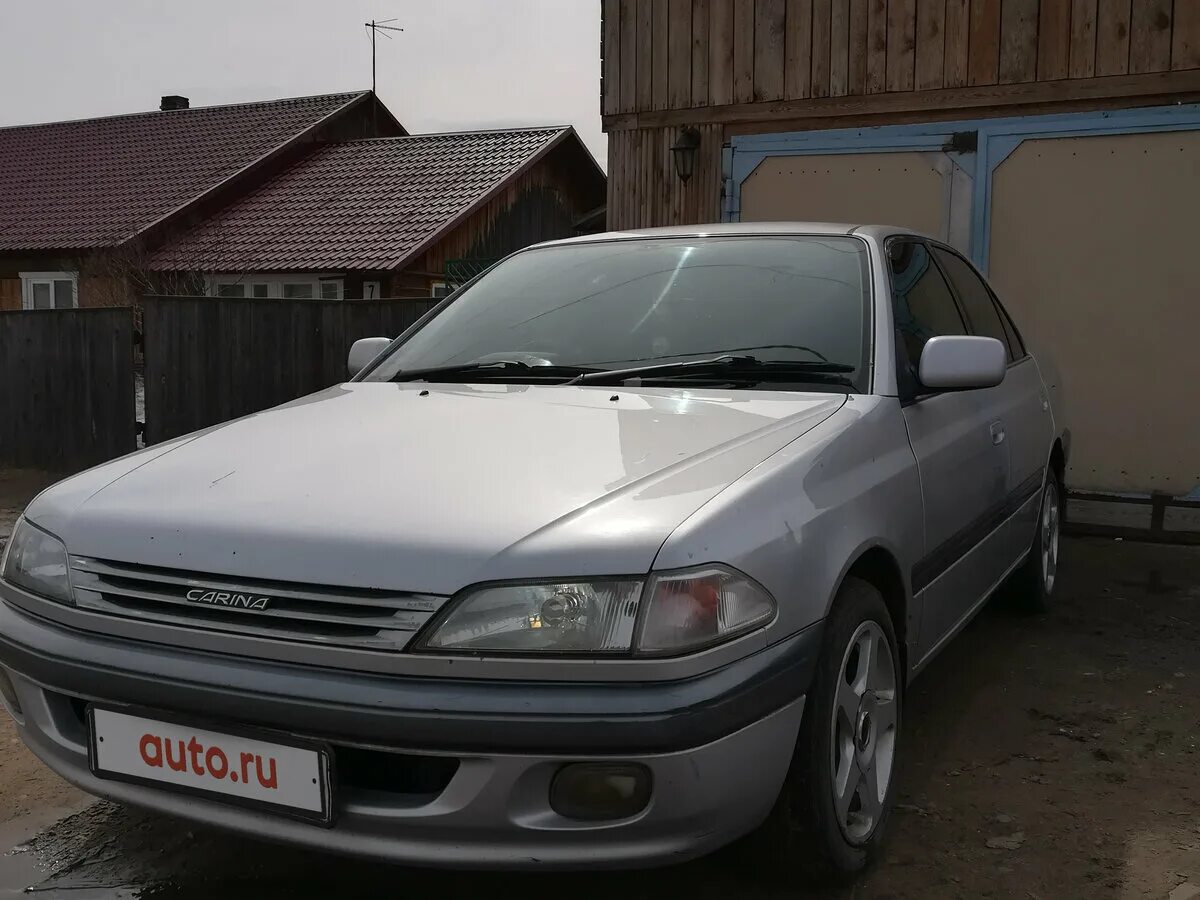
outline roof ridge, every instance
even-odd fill
[[[42,122],[0,126],[0,132],[22,129],[33,129],[58,125],[75,124],[123,119],[146,116],[161,116],[176,113],[183,113],[240,107],[263,106],[273,104],[320,99],[345,98],[348,103],[349,99],[371,93],[368,89],[356,91],[337,92],[245,102],[207,105],[168,110],[149,110],[102,116],[95,116]]]
[[[524,126],[511,128],[469,129],[458,131],[452,131],[410,134],[401,136],[370,138],[364,138],[342,141],[331,142],[339,145],[391,141],[400,141],[423,138],[471,136],[489,134],[513,134],[537,132],[541,131],[559,133],[573,128],[572,124],[562,125]]]

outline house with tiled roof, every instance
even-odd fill
[[[605,177],[571,126],[403,136],[328,143],[223,209],[164,243],[147,261],[159,273],[202,273],[208,293],[239,297],[393,297],[437,295],[466,280],[499,258],[533,243],[579,233],[588,214],[604,204]]]
[[[605,177],[571,127],[412,136],[370,91],[192,109],[184,97],[164,97],[159,111],[78,121],[0,128],[0,310],[127,304],[146,292],[199,293],[227,296],[350,299],[363,297],[428,295],[460,280],[492,260],[534,242],[573,234],[604,201]]]

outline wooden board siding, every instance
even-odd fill
[[[812,0],[788,0],[785,12],[785,94],[788,99],[797,99],[808,98],[811,94]]]
[[[1098,8],[1096,76],[1127,74],[1129,65],[1131,0],[1100,0]]]
[[[22,309],[22,299],[21,280],[17,278],[0,278],[0,311],[18,311]]]
[[[734,93],[733,86],[733,30],[734,26],[733,9],[733,0],[709,0],[709,93],[708,100],[714,105],[724,105],[733,102]]]
[[[747,121],[747,108],[761,104],[765,118],[783,119],[846,115],[900,109],[943,109],[960,102],[962,88],[977,88],[974,106],[1066,102],[1105,95],[1105,83],[1090,83],[1097,78],[1111,79],[1112,96],[1165,96],[1192,90],[1191,74],[1200,69],[1200,0],[603,0],[604,108],[606,130],[687,122],[687,117],[665,114],[688,109],[708,110],[698,121]],[[931,94],[930,100],[906,100],[894,94]],[[1004,89],[1013,86],[1037,84],[1042,90]],[[1161,73],[1185,73],[1188,77],[1162,79]],[[1145,81],[1126,82],[1130,76],[1144,76]]]
[[[867,76],[867,39],[869,18],[868,11],[868,0],[850,0],[850,18],[848,38],[848,94],[860,95],[866,92]]]
[[[945,24],[946,0],[917,0],[916,67],[915,86],[917,90],[936,89],[942,87],[945,53]]]
[[[784,95],[785,73],[785,0],[757,0],[755,8],[754,55],[754,99],[760,101],[781,99]]]
[[[692,0],[669,0],[668,9],[669,30],[667,63],[668,67],[668,100],[670,108],[683,108],[691,105],[692,57]]]
[[[866,65],[866,93],[880,93],[886,90],[887,62],[888,17],[887,12],[888,4],[887,0],[869,0],[867,28]]]
[[[619,173],[619,177],[610,177],[608,224],[610,230],[658,226],[670,224],[695,224],[720,221],[720,181],[723,136],[721,126],[701,126],[701,139],[695,175],[685,184],[676,176],[670,148],[677,138],[677,128],[642,129],[614,132],[609,139],[610,172]]]
[[[637,0],[636,49],[636,63],[637,75],[636,104],[632,109],[644,110],[654,108],[653,91],[653,73],[654,37],[652,0]],[[730,102],[726,99],[718,102]]]
[[[709,0],[695,0],[692,23],[692,49],[691,53],[692,69],[692,97],[694,105],[706,105],[709,101],[709,49],[710,45],[709,30],[711,22],[709,4]]]
[[[1177,70],[1200,68],[1200,0],[1175,0],[1171,68]]]
[[[1071,78],[1089,78],[1094,75],[1095,69],[1097,0],[1073,0],[1071,19],[1070,54],[1069,74]]]
[[[755,3],[744,0],[735,0],[733,7],[733,26],[731,36],[733,47],[733,78],[734,98],[736,102],[750,102],[754,100],[755,54]]]
[[[831,22],[832,10],[832,0],[812,0],[813,13],[812,24],[813,45],[811,52],[812,73],[811,78],[811,97],[830,97]]]
[[[1000,31],[999,82],[1004,83],[1029,82],[1037,79],[1039,12],[1039,0],[1004,0]]]
[[[1069,73],[1070,51],[1070,29],[1072,0],[1041,0],[1039,15],[1037,71],[1037,78],[1044,81],[1050,81],[1068,78]]]
[[[998,78],[1001,0],[973,0],[970,4],[969,33],[968,85],[987,85],[996,83]]]
[[[1171,41],[1173,4],[1172,0],[1134,0],[1131,17],[1130,72],[1139,73],[1165,71],[1171,68]]]

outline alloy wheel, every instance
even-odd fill
[[[1040,529],[1041,567],[1045,594],[1052,594],[1056,578],[1058,561],[1060,523],[1060,504],[1057,483],[1052,477],[1046,484],[1042,507]]]
[[[881,821],[894,764],[898,722],[897,673],[890,644],[881,626],[873,621],[865,621],[858,627],[848,644],[838,673],[832,723],[832,788],[836,817],[843,834],[850,843],[859,845],[869,841]]]

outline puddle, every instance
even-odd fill
[[[45,808],[31,814],[14,819],[0,825],[0,899],[24,895],[26,889],[45,879],[47,871],[36,850],[36,838],[39,833],[58,822],[87,809],[95,801],[89,801],[81,806]]]

